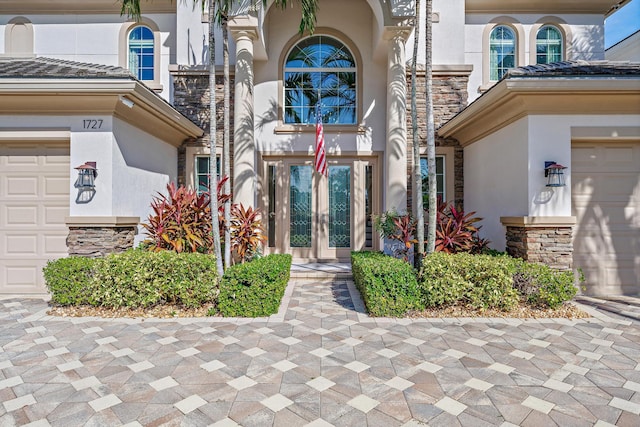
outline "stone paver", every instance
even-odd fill
[[[353,426],[490,425],[640,425],[640,322],[588,308],[596,317],[579,320],[553,319],[396,319],[370,318],[364,313],[361,299],[342,265],[335,265],[333,280],[323,280],[314,269],[296,268],[300,278],[291,282],[279,314],[261,319],[204,318],[159,320],[48,317],[45,302],[20,298],[0,302],[0,425],[68,426],[77,425]]]

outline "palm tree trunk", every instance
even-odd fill
[[[435,152],[435,129],[433,109],[432,78],[432,0],[426,0],[426,98],[427,120],[427,151],[429,194],[429,213],[428,222],[427,245],[426,250],[427,254],[435,252],[436,217],[437,213],[437,190]]]
[[[424,212],[422,196],[422,175],[420,157],[420,140],[418,130],[417,97],[417,91],[416,72],[419,40],[420,40],[420,0],[416,0],[416,14],[414,30],[414,37],[413,56],[411,68],[411,103],[412,125],[413,147],[413,202],[414,216],[416,220],[417,248],[414,259],[414,264],[416,268],[420,267],[422,259],[424,256],[424,237],[425,235]]]
[[[209,30],[209,83],[210,105],[210,166],[209,171],[210,179],[209,183],[210,189],[210,201],[212,220],[212,228],[217,271],[220,279],[224,273],[222,260],[220,234],[218,218],[216,151],[217,132],[216,97],[215,47],[215,1],[209,1],[209,20],[208,24]]]
[[[228,17],[224,16],[222,25],[223,35],[223,71],[224,93],[224,116],[223,149],[223,157],[222,162],[224,170],[222,174],[228,178],[224,185],[224,194],[231,194],[230,169],[230,89],[229,66],[229,48]],[[224,222],[225,226],[224,231],[224,265],[226,269],[231,265],[231,238],[230,231],[231,207],[231,199],[224,202]]]

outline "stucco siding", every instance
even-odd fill
[[[354,0],[346,3],[335,0],[329,0],[323,3],[319,11],[316,34],[327,34],[322,28],[330,28],[330,34],[340,38],[333,30],[343,33],[358,49],[362,63],[358,64],[358,79],[360,83],[358,95],[361,99],[362,111],[357,112],[361,125],[366,128],[366,132],[359,134],[352,132],[336,132],[331,130],[331,126],[325,126],[325,138],[327,149],[331,152],[381,151],[385,149],[386,109],[386,56],[383,62],[373,60],[372,24],[373,16],[370,6],[363,0]],[[278,123],[278,112],[276,107],[281,100],[281,90],[278,84],[281,62],[281,54],[286,56],[285,47],[298,33],[299,16],[297,11],[290,9],[284,11],[272,9],[267,17],[267,32],[269,36],[268,50],[269,62],[255,61],[255,106],[256,144],[259,151],[289,153],[297,152],[307,153],[313,148],[315,139],[314,131],[300,134],[279,134],[274,132]]]
[[[505,232],[500,220],[500,216],[522,216],[527,215],[528,206],[527,191],[528,178],[527,143],[530,123],[528,118],[523,118],[502,129],[464,148],[464,204],[466,212],[476,211],[477,215],[483,218],[482,223],[481,236],[491,241],[491,247],[500,250],[505,250]]]
[[[138,216],[143,222],[151,212],[150,205],[152,198],[159,192],[166,193],[166,185],[170,182],[175,182],[177,178],[177,149],[170,145],[118,119],[114,119],[113,133],[112,162],[113,185],[112,190],[112,216]],[[136,242],[143,239],[144,235],[137,235]]]
[[[123,65],[126,61],[119,56],[127,53],[120,52],[120,31],[127,18],[119,15],[63,15],[23,15],[33,23],[34,45],[34,55],[39,56],[81,62],[114,66]],[[175,63],[176,38],[176,16],[172,14],[151,14],[143,16],[155,23],[158,27],[160,32],[160,39],[159,52],[160,56],[159,83],[163,85],[163,89],[160,95],[169,101],[170,97],[170,75],[168,69],[170,63]],[[2,15],[0,19],[0,53],[4,53],[5,46],[4,39],[5,27],[7,23],[14,16]]]

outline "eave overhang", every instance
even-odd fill
[[[2,13],[9,15],[58,14],[120,14],[122,1],[114,0],[2,0]],[[140,0],[141,12],[146,15],[154,13],[176,13],[178,0]]]
[[[510,78],[501,81],[457,115],[438,129],[438,134],[443,137],[454,137],[465,147],[524,117],[532,115],[603,115],[640,114],[640,76],[612,77],[569,78],[543,77]]]
[[[517,13],[539,13],[550,14],[579,13],[608,15],[621,7],[631,0],[561,0],[481,0],[465,0],[466,13],[514,14]]]
[[[203,134],[202,130],[147,87],[134,79],[91,79],[1,78],[0,83],[0,115],[108,115],[116,117],[177,147],[186,139],[197,138]]]

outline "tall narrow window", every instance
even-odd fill
[[[447,197],[445,189],[445,160],[444,156],[436,156],[436,171],[437,193],[438,198],[443,201],[447,201]],[[428,163],[426,157],[422,157],[420,160],[421,164],[422,183],[423,201],[423,206],[425,210],[428,209],[429,197]]]
[[[373,220],[372,216],[373,212],[373,166],[367,165],[365,168],[365,217],[365,248],[373,248]]]
[[[563,39],[561,33],[556,27],[550,26],[544,26],[537,32],[536,41],[536,64],[547,64],[562,61],[563,59]]]
[[[268,165],[268,247],[275,247],[276,233],[276,165]]]
[[[128,68],[139,80],[148,81],[154,80],[154,35],[151,29],[148,27],[140,25],[135,27],[129,32],[128,41]]]
[[[516,66],[516,37],[514,32],[511,28],[501,25],[494,28],[491,33],[490,40],[490,80],[495,81],[500,80],[509,69]]]
[[[198,193],[207,192],[209,191],[210,173],[210,156],[197,156],[195,162],[196,186]],[[220,156],[217,156],[216,158],[217,168],[217,176],[219,180],[221,168],[221,163]]]
[[[316,105],[320,102],[324,124],[356,124],[356,114],[357,95],[356,86],[356,64],[353,56],[347,47],[339,41],[331,37],[325,36],[313,36],[305,39],[295,45],[288,55],[284,67],[284,84],[285,88],[284,105],[284,122],[290,124],[312,124],[316,122]]]

